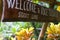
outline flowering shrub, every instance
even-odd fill
[[[60,22],[59,24],[55,24],[51,23],[49,27],[47,27],[47,33],[46,31],[47,36],[47,40],[58,40],[60,37]]]
[[[33,33],[34,29],[35,28],[31,27],[28,29],[29,28],[24,29],[24,28],[20,30],[20,31],[15,33],[16,35],[17,40],[29,40],[32,35],[33,37]]]

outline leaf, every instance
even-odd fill
[[[34,4],[35,2],[37,5],[39,1],[37,0],[32,0]]]
[[[16,28],[12,28],[12,33],[15,33],[16,32]]]

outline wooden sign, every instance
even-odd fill
[[[59,19],[60,15],[60,13],[58,11],[48,8],[43,7],[41,6],[28,1],[29,0],[25,1],[27,0],[3,0],[3,13],[1,14],[5,14],[4,15],[2,19],[2,21],[39,21],[37,22],[45,21],[49,21],[47,22],[54,21],[60,21],[60,17]]]

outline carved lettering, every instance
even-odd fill
[[[11,1],[13,0],[7,0],[8,6],[8,8],[13,8],[15,3],[15,0]]]

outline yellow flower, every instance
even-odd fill
[[[22,40],[22,37],[18,36],[16,36],[17,40]]]
[[[58,10],[60,13],[60,6],[58,6],[57,8],[57,12]]]
[[[54,33],[55,33],[55,26],[52,22],[50,26],[50,30]]]
[[[55,37],[60,35],[60,22],[59,24],[55,24],[55,26],[52,22],[51,24],[48,28],[47,26],[47,33],[46,31],[47,35],[48,33],[47,38],[55,38]]]
[[[49,27],[47,27],[47,32],[46,33],[48,34],[52,34],[53,33]]]
[[[31,27],[28,29],[29,28],[23,29],[25,28],[22,29],[18,32],[16,32],[18,40],[19,38],[19,36],[21,40],[22,39],[24,38],[24,40],[26,40],[30,38],[33,34],[34,29],[35,28]],[[21,37],[22,37],[23,38],[21,38]]]
[[[34,29],[35,28],[31,27],[29,28],[29,32],[34,31]]]
[[[60,23],[59,23],[56,28],[57,34],[60,34]]]

